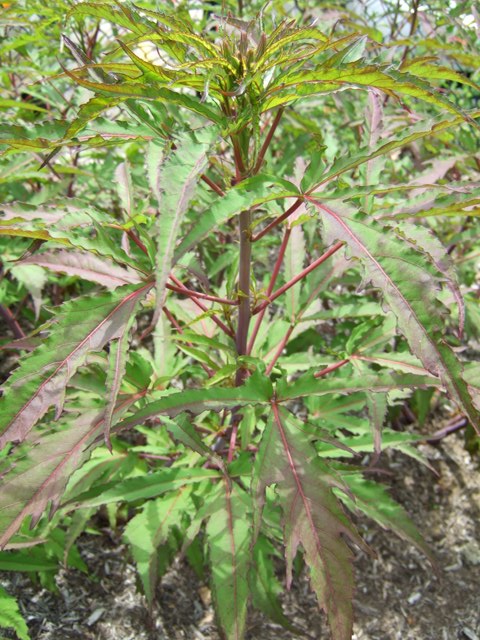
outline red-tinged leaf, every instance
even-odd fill
[[[49,336],[40,347],[26,357],[10,377],[5,386],[5,393],[0,402],[0,449],[9,441],[21,441],[52,406],[56,406],[57,416],[61,414],[66,386],[79,367],[84,364],[89,353],[102,350],[107,343],[121,335],[139,300],[146,295],[152,284],[146,284],[140,287],[128,286],[111,293],[78,299],[69,302],[64,305]]]
[[[111,289],[128,284],[140,284],[140,277],[131,269],[125,269],[107,258],[101,258],[87,252],[77,251],[60,250],[58,251],[46,251],[42,253],[37,253],[21,261],[22,264],[34,264],[48,269],[52,271],[80,277],[85,280],[96,283]]]
[[[440,239],[433,234],[430,229],[421,225],[401,221],[395,227],[395,232],[402,238],[408,241],[412,246],[426,254],[439,272],[445,277],[445,281],[453,296],[458,306],[458,323],[459,327],[458,331],[460,338],[463,334],[465,319],[465,308],[464,301],[462,296],[454,263]]]
[[[88,16],[108,21],[127,29],[139,35],[149,31],[154,26],[149,27],[143,23],[141,16],[137,13],[135,13],[123,6],[119,8],[112,7],[112,4],[97,2],[82,2],[77,4],[68,12],[67,17],[76,16]]]
[[[479,85],[465,75],[451,68],[430,63],[437,61],[435,57],[425,57],[421,58],[416,58],[412,60],[406,60],[401,67],[401,72],[406,71],[418,77],[427,79],[430,83],[434,80],[449,81],[467,85],[471,87],[476,91],[480,91]]]
[[[80,85],[92,91],[101,95],[113,95],[118,97],[165,102],[183,107],[190,111],[197,113],[210,121],[220,125],[224,124],[224,119],[220,113],[203,104],[200,100],[164,87],[150,87],[131,82],[127,82],[119,84],[112,84],[93,82],[83,79],[78,75],[64,69],[65,73],[74,81]],[[9,144],[13,143],[10,141],[1,141]],[[36,146],[31,142],[30,145]],[[37,141],[36,145],[40,145]]]
[[[353,63],[337,68],[327,68],[320,66],[311,71],[300,71],[283,77],[280,87],[275,87],[275,91],[296,88],[297,98],[304,96],[333,91],[345,86],[351,86],[370,87],[378,89],[389,95],[395,96],[403,95],[415,98],[434,105],[453,114],[461,115],[464,121],[472,121],[469,115],[461,111],[456,105],[430,85],[417,77],[408,73],[401,73],[390,67],[383,67],[371,65],[363,66],[359,63]],[[267,101],[265,109],[271,108],[271,102]]]
[[[2,477],[2,490],[0,494],[0,547],[4,546],[17,531],[26,517],[31,514],[33,524],[38,521],[50,502],[52,511],[57,508],[60,498],[71,475],[89,456],[93,442],[102,429],[101,411],[90,410],[59,424],[58,429],[39,435],[33,431],[26,443],[27,449],[12,453],[10,467]]]
[[[316,200],[310,200],[321,212],[327,243],[343,240],[348,247],[351,256],[362,261],[365,273],[365,281],[370,282],[381,291],[385,302],[395,314],[399,328],[406,338],[413,353],[420,359],[427,370],[440,378],[448,393],[457,401],[476,429],[480,431],[480,417],[472,402],[468,388],[462,377],[462,366],[449,346],[440,340],[444,322],[444,311],[437,299],[441,283],[438,272],[432,271],[422,252],[414,251],[408,243],[403,242],[386,228],[371,218],[356,214],[342,203],[329,203],[329,207]]]
[[[131,329],[135,319],[135,309],[132,309],[130,316],[124,324],[119,336],[110,342],[109,353],[109,367],[106,380],[106,396],[107,404],[104,416],[104,435],[106,444],[111,452],[110,434],[113,416],[122,381],[125,374],[130,334]]]
[[[298,224],[291,227],[290,236],[285,253],[284,262],[284,267],[285,281],[287,282],[293,279],[303,269],[306,253],[305,240],[303,230],[301,225]],[[302,285],[300,281],[286,292],[286,309],[288,317],[292,323],[295,321],[295,316],[299,309],[299,303],[301,295]]]
[[[248,575],[252,552],[252,530],[249,515],[248,497],[236,483],[231,482],[228,478],[223,478],[214,510],[211,514],[206,527],[206,531],[211,568],[211,584],[216,606],[218,622],[225,635],[226,640],[243,640],[244,637],[249,589],[248,584]]]
[[[260,527],[260,517],[265,502],[265,487],[276,483],[276,491],[283,513],[284,538],[287,567],[287,588],[291,584],[293,562],[299,546],[303,548],[307,565],[310,571],[311,583],[320,605],[326,613],[334,640],[351,640],[353,617],[352,601],[354,589],[353,584],[352,552],[344,537],[361,546],[365,546],[346,516],[332,489],[349,492],[341,479],[328,465],[317,457],[316,452],[303,431],[301,423],[297,423],[293,417],[273,404],[271,417],[264,432],[255,464],[252,489],[258,505],[255,516],[257,532]]]

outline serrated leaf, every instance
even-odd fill
[[[30,640],[27,624],[22,616],[17,602],[13,596],[10,596],[4,588],[0,585],[0,627],[8,629],[13,629],[20,640]]]
[[[310,188],[311,192],[342,174],[378,157],[386,155],[390,152],[403,147],[417,140],[433,135],[438,134],[450,128],[457,126],[463,122],[464,118],[460,116],[446,120],[444,116],[439,117],[420,122],[408,128],[402,127],[395,134],[391,134],[386,142],[382,141],[374,150],[364,149],[359,153],[352,156],[343,157],[339,158],[325,174],[315,187]],[[480,110],[479,109],[468,112],[470,118],[480,118]]]
[[[128,284],[140,284],[140,277],[131,269],[125,269],[107,258],[101,258],[86,252],[71,250],[59,250],[57,251],[45,251],[41,253],[36,253],[22,260],[19,264],[34,264],[56,272],[79,277],[85,280],[96,283],[111,289]]]
[[[135,319],[135,306],[120,331],[118,336],[110,342],[109,353],[109,363],[106,381],[106,406],[104,416],[104,434],[105,442],[109,450],[112,451],[110,439],[110,434],[115,407],[125,373],[131,329]]]
[[[381,484],[367,480],[359,473],[340,471],[342,478],[354,496],[354,500],[342,492],[335,492],[338,496],[352,512],[361,511],[385,529],[391,530],[402,539],[412,544],[429,558],[432,564],[435,565],[435,561],[428,546],[402,506],[395,502],[389,495],[386,490]]]
[[[185,94],[174,91],[165,87],[151,87],[131,82],[126,82],[119,84],[109,84],[89,81],[65,69],[65,73],[74,81],[80,85],[92,91],[101,95],[112,95],[119,97],[132,98],[163,102],[169,104],[181,106],[204,117],[208,120],[219,125],[225,125],[224,117],[218,112],[210,108],[197,99]]]
[[[219,625],[224,632],[226,640],[243,640],[244,637],[249,590],[248,585],[248,574],[251,558],[252,529],[249,520],[247,496],[236,483],[224,478],[215,504],[215,508],[208,521],[206,531],[211,567],[211,582]]]
[[[183,514],[188,514],[195,508],[191,498],[189,487],[183,487],[173,494],[165,496],[155,500],[149,500],[138,514],[131,519],[125,529],[124,537],[129,545],[139,574],[142,582],[144,592],[150,608],[153,602],[156,584],[158,579],[158,555],[159,547],[167,542],[172,528],[180,524]]]
[[[115,171],[115,177],[117,186],[117,190],[120,200],[121,205],[128,216],[131,217],[134,215],[134,205],[133,188],[129,163],[125,161],[118,165]]]
[[[160,172],[160,189],[159,214],[156,227],[156,242],[157,246],[156,263],[156,318],[158,318],[164,305],[166,293],[166,285],[172,266],[176,242],[179,235],[182,222],[200,176],[207,164],[207,154],[218,133],[215,128],[210,127],[199,130],[194,134],[187,132],[177,139],[176,148],[163,162]]]
[[[34,425],[43,417],[50,407],[55,406],[58,416],[62,411],[65,390],[69,380],[84,362],[89,353],[102,350],[107,343],[122,334],[124,326],[129,320],[139,300],[144,297],[152,285],[148,284],[138,287],[128,286],[111,293],[81,298],[64,304],[49,337],[42,344],[24,359],[6,383],[4,396],[0,399],[0,450],[8,441],[22,441]]]
[[[193,226],[181,242],[175,253],[176,260],[193,248],[216,227],[225,222],[233,216],[241,213],[242,211],[278,198],[295,197],[299,195],[297,187],[291,183],[277,179],[273,176],[261,174],[250,179],[245,180],[228,191],[225,196],[217,199],[205,210],[200,215]],[[277,185],[283,190],[277,191],[273,188]]]
[[[443,326],[442,310],[437,300],[440,283],[438,275],[429,270],[422,253],[414,251],[405,243],[401,242],[372,219],[355,214],[344,205],[338,203],[327,206],[315,200],[310,200],[324,214],[322,217],[327,243],[339,240],[346,242],[352,257],[357,258],[362,262],[365,272],[365,280],[370,282],[381,291],[385,302],[395,314],[399,328],[406,338],[413,353],[420,359],[427,370],[440,378],[452,398],[458,402],[476,429],[480,431],[480,417],[472,402],[467,386],[462,377],[462,366],[449,346],[439,337]]]
[[[79,416],[61,422],[58,429],[48,433],[44,433],[29,438],[26,452],[12,453],[12,465],[2,477],[2,490],[0,494],[0,547],[3,547],[18,530],[25,517],[32,514],[32,523],[37,522],[50,502],[52,511],[58,506],[60,497],[72,473],[90,454],[90,448],[96,437],[102,430],[101,411],[85,411]]]
[[[396,389],[412,389],[433,386],[440,386],[441,382],[438,378],[431,376],[425,376],[409,374],[393,374],[389,372],[369,373],[340,373],[335,376],[330,375],[324,378],[314,378],[314,372],[310,371],[303,375],[293,382],[289,382],[285,377],[277,382],[276,392],[278,401],[282,402],[287,400],[310,395],[323,395],[333,393],[348,394],[360,391],[387,392]]]
[[[148,403],[145,407],[123,421],[116,427],[120,429],[129,428],[135,425],[140,424],[157,415],[163,414],[173,417],[184,412],[195,414],[208,410],[219,411],[226,407],[243,406],[253,404],[268,404],[273,392],[270,380],[259,372],[255,372],[247,381],[245,385],[239,387],[231,388],[189,389],[174,393],[158,400]]]
[[[256,542],[253,553],[253,562],[250,577],[250,586],[252,593],[252,599],[255,607],[259,609],[271,619],[294,633],[299,631],[289,621],[284,614],[278,599],[283,590],[281,585],[276,576],[273,558],[277,553],[274,547],[265,536],[260,535]]]
[[[221,477],[220,471],[213,469],[198,468],[194,469],[188,468],[170,468],[150,474],[107,483],[95,486],[91,489],[75,496],[72,500],[65,504],[65,508],[84,508],[119,502],[134,502],[138,500],[144,500],[155,497],[193,483],[198,483],[210,479],[217,479]]]
[[[353,617],[352,603],[353,595],[353,585],[352,552],[342,536],[362,546],[362,541],[349,522],[333,492],[334,487],[345,492],[346,487],[334,471],[316,457],[315,450],[291,415],[273,403],[271,417],[264,432],[255,464],[252,489],[257,501],[256,527],[258,531],[260,517],[265,501],[265,488],[276,482],[276,491],[283,513],[284,540],[287,565],[287,588],[292,581],[292,564],[299,546],[303,548],[307,565],[310,569],[311,583],[321,607],[325,610],[334,640],[351,640]]]

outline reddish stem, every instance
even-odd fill
[[[256,235],[251,238],[251,242],[255,242],[260,239],[265,235],[273,228],[285,220],[299,208],[303,201],[303,198],[298,198],[292,206],[285,212],[270,223],[261,231]]]
[[[349,360],[348,359],[344,359],[332,365],[330,365],[318,372],[314,374],[314,377],[317,378],[321,377],[343,366],[349,362]]]
[[[259,153],[258,158],[253,171],[254,174],[257,174],[261,167],[264,161],[265,155],[270,145],[271,141],[280,121],[284,111],[284,108],[280,108],[277,112],[269,131]]]
[[[203,311],[209,314],[209,316],[215,324],[230,337],[235,338],[234,332],[222,322],[215,314],[211,313],[209,309],[199,300],[195,297],[191,297],[191,300]],[[170,279],[183,291],[188,290],[174,275],[170,275]]]
[[[167,318],[175,329],[181,334],[183,333],[183,329],[182,328],[176,319],[166,306],[165,307],[164,305],[163,310]]]
[[[281,355],[296,325],[291,324],[288,329],[284,337],[280,343],[273,357],[266,370],[266,376],[270,375],[271,372],[277,361]]]
[[[266,292],[267,298],[271,295],[282,264],[285,252],[287,247],[291,232],[291,228],[289,226],[285,231],[285,233],[277,257],[272,274],[271,279]],[[250,354],[253,348],[255,340],[264,317],[266,310],[266,306],[258,315],[248,344],[247,353]]]
[[[252,313],[256,314],[260,312],[277,298],[305,277],[316,268],[340,249],[344,243],[340,240],[321,256],[296,276],[269,296],[270,297],[254,309]]]
[[[194,291],[187,288],[182,288],[169,284],[165,284],[168,289],[189,297],[203,299],[219,303],[224,304],[235,306],[239,305],[238,301],[234,301]]]
[[[19,339],[27,337],[26,335],[18,322],[8,307],[0,304],[0,315],[13,333],[15,338]]]
[[[236,183],[241,182],[246,173],[245,168],[243,161],[239,144],[237,139],[232,135],[232,142],[235,162],[236,178]]]
[[[223,197],[224,195],[225,197],[225,192],[223,191],[219,185],[218,185],[212,180],[207,176],[205,174],[201,174],[201,179],[213,190],[219,195]]]
[[[140,239],[132,229],[127,229],[126,232],[128,236],[140,249],[144,254],[148,255],[148,251],[146,247]]]
[[[229,446],[227,461],[228,463],[232,462],[235,449],[239,424],[240,421],[236,415],[231,430]]]

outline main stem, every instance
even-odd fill
[[[251,210],[241,212],[239,221],[240,243],[239,272],[239,309],[238,324],[236,338],[237,355],[247,355],[247,343],[248,333],[251,315],[250,304],[251,255],[251,241],[250,236]],[[241,385],[245,377],[246,371],[240,367],[237,371],[236,382],[237,386]]]

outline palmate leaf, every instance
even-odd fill
[[[54,325],[50,336],[34,351],[25,358],[6,383],[4,395],[0,401],[0,449],[9,441],[21,441],[52,406],[56,407],[57,416],[61,414],[66,386],[79,367],[84,364],[88,353],[102,350],[108,342],[123,335],[124,327],[129,321],[139,301],[145,296],[153,284],[138,286],[128,285],[110,293],[77,299],[64,304]]]
[[[166,291],[165,287],[172,267],[174,253],[182,222],[200,176],[207,164],[207,154],[218,134],[218,130],[214,127],[206,127],[193,133],[186,132],[177,137],[175,150],[164,160],[159,170],[159,214],[156,225],[156,242],[157,246],[156,263],[156,318],[158,318],[165,301]]]
[[[317,458],[315,450],[302,430],[302,424],[297,422],[292,415],[273,404],[272,413],[265,429],[255,463],[251,492],[256,496],[257,510],[255,516],[257,532],[259,530],[261,513],[265,502],[265,488],[276,482],[276,491],[283,513],[284,540],[287,565],[287,588],[292,582],[292,565],[299,546],[303,548],[307,565],[310,569],[311,583],[321,607],[325,610],[334,640],[350,640],[353,622],[352,600],[353,596],[353,583],[352,552],[343,537],[359,545],[364,545],[348,519],[333,492],[334,488],[344,491],[348,491],[341,479],[327,464]]]
[[[480,417],[472,402],[468,388],[462,377],[462,367],[451,348],[440,338],[444,320],[443,311],[437,300],[440,283],[439,274],[430,269],[423,254],[414,250],[370,217],[356,214],[343,203],[331,203],[327,206],[311,198],[312,203],[320,210],[327,243],[339,240],[344,241],[348,247],[351,256],[361,260],[365,273],[365,279],[381,291],[385,302],[395,314],[399,328],[406,338],[413,353],[420,359],[427,370],[440,378],[447,391],[460,406],[476,429],[480,430]]]

